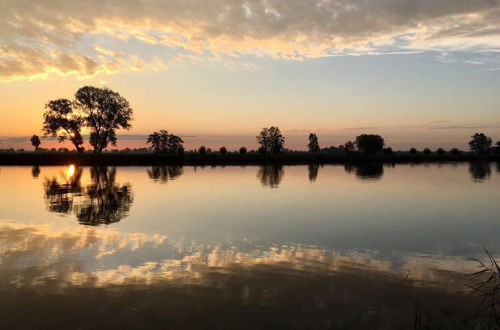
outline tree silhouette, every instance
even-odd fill
[[[184,141],[179,137],[175,135],[169,133],[165,130],[160,130],[159,132],[155,132],[149,135],[147,140],[147,144],[152,144],[151,148],[154,152],[161,153],[181,154],[184,150],[183,145]]]
[[[381,136],[373,134],[363,134],[358,136],[357,135],[355,143],[358,149],[359,150],[365,153],[370,154],[374,154],[382,151],[385,144],[384,140]]]
[[[133,111],[130,107],[129,102],[118,93],[106,88],[98,88],[90,86],[86,86],[79,89],[75,94],[76,104],[81,111],[85,114],[85,123],[91,129],[90,138],[90,143],[93,147],[95,152],[99,153],[111,143],[114,147],[117,141],[116,130],[121,128],[128,129],[132,126],[130,123],[133,118]]]
[[[271,165],[264,165],[260,166],[257,176],[260,180],[263,186],[268,186],[271,188],[277,188],[282,180],[284,173],[283,165],[273,164]]]
[[[472,137],[471,135],[472,140],[469,143],[470,149],[475,152],[482,153],[488,148],[492,145],[492,139],[484,134],[485,133],[475,133]]]
[[[260,133],[256,138],[258,142],[261,146],[260,149],[264,152],[279,153],[283,151],[284,147],[285,138],[281,133],[278,127],[272,126],[268,128],[263,128]]]
[[[417,153],[417,149],[416,148],[412,148],[408,151],[411,152],[409,153],[413,155]]]
[[[219,152],[223,155],[224,155],[228,152],[227,151],[226,147],[222,146],[219,150]]]
[[[55,137],[57,136],[60,143],[68,139],[74,145],[76,150],[80,153],[84,151],[83,143],[83,139],[81,134],[81,130],[84,125],[84,118],[74,112],[74,105],[70,100],[64,99],[56,99],[48,102],[45,106],[47,110],[44,114],[43,131],[45,136],[49,135]]]
[[[182,166],[172,165],[167,166],[153,166],[147,170],[148,175],[152,180],[157,181],[161,183],[166,183],[170,180],[173,180],[183,174],[183,170]]]
[[[312,182],[316,181],[318,174],[320,165],[318,164],[309,164],[308,167],[309,181]]]
[[[246,147],[242,147],[239,149],[239,153],[242,155],[245,155],[247,153],[247,149]]]
[[[430,149],[428,148],[424,148],[423,152],[425,156],[426,155],[430,155],[432,153]]]
[[[207,152],[207,150],[205,146],[200,146],[198,150],[199,153],[202,154],[206,154]]]
[[[35,149],[35,151],[37,151],[41,143],[41,142],[38,136],[37,135],[33,135],[30,139],[30,141],[32,145]]]
[[[437,154],[440,155],[445,155],[446,153],[446,151],[442,148],[438,148],[436,151]]]
[[[477,182],[481,182],[487,179],[491,174],[491,166],[489,162],[470,162],[469,165],[469,173],[470,173],[473,180],[473,181]]]
[[[351,141],[347,141],[344,145],[343,148],[344,152],[349,153],[353,153],[355,151],[356,147],[355,143]]]
[[[309,139],[308,148],[309,152],[316,152],[320,151],[320,147],[319,144],[318,139],[315,133],[310,133],[309,135]]]
[[[450,151],[451,154],[457,156],[455,155],[460,155],[461,153],[461,151],[460,150],[456,148],[452,148]]]

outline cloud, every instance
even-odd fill
[[[151,52],[162,53],[161,47],[186,55],[199,56],[217,61],[248,56],[298,60],[333,55],[367,55],[391,53],[405,54],[418,51],[463,52],[500,51],[500,5],[498,0],[254,0],[98,0],[53,0],[49,1],[3,0],[0,12],[0,80],[26,79],[46,76],[53,73],[64,75],[73,74],[83,77],[126,70],[162,69],[166,66],[162,58],[153,58],[143,54],[144,46],[132,45],[131,41],[144,45],[159,46]],[[127,51],[118,51],[99,44],[89,44],[89,40],[101,41],[110,37],[113,45],[123,42]]]

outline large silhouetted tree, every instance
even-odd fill
[[[106,88],[99,88],[90,86],[86,86],[79,89],[75,94],[76,104],[81,111],[85,114],[85,123],[90,129],[90,143],[93,147],[95,152],[102,152],[109,144],[116,145],[117,138],[116,134],[116,130],[121,128],[126,129],[130,129],[133,116],[133,109],[130,107],[129,102],[118,93]]]
[[[311,152],[318,152],[320,149],[318,139],[315,133],[310,133],[309,136],[308,150]]]
[[[350,153],[354,152],[356,147],[355,143],[351,141],[347,141],[342,147],[343,147],[343,149],[346,153]]]
[[[384,140],[381,136],[372,134],[363,134],[361,135],[356,137],[356,141],[355,142],[358,149],[359,150],[365,153],[372,154],[377,153],[382,151],[385,144]]]
[[[280,153],[284,148],[285,137],[281,133],[278,127],[273,126],[268,128],[263,128],[258,136],[256,137],[258,142],[261,146],[261,150],[265,152]]]
[[[184,141],[179,137],[175,135],[169,133],[165,130],[160,130],[159,132],[155,132],[149,135],[147,140],[147,144],[151,144],[151,148],[154,152],[163,153],[172,153],[170,154],[182,153],[184,150],[183,145]]]
[[[484,134],[485,133],[476,133],[471,137],[472,139],[469,143],[470,149],[475,152],[482,153],[488,148],[492,145],[492,139]]]
[[[30,139],[30,141],[32,145],[35,149],[35,151],[37,151],[41,143],[40,139],[37,135],[33,135]]]
[[[64,99],[56,99],[48,102],[45,107],[47,110],[44,114],[43,131],[45,136],[49,135],[54,137],[58,137],[59,143],[69,139],[79,153],[84,151],[83,140],[81,133],[81,130],[84,125],[85,121],[83,117],[74,112],[74,104],[70,100]]]

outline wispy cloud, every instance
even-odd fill
[[[333,55],[361,55],[400,54],[424,51],[436,51],[441,53],[495,51],[500,51],[500,5],[498,0],[315,0],[168,0],[53,0],[49,1],[3,0],[0,12],[0,80],[6,81],[46,77],[52,74],[73,75],[83,78],[102,73],[111,73],[129,70],[162,69],[167,66],[164,57],[144,56],[144,46],[128,46],[127,52],[108,48],[97,41],[111,37],[114,45],[132,40],[142,45],[150,45],[174,50],[178,53],[222,61],[248,56],[298,60]],[[482,64],[482,60],[470,59],[471,63]],[[97,42],[89,43],[89,39]]]

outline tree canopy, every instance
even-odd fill
[[[90,138],[90,143],[96,152],[102,152],[110,143],[115,146],[117,141],[116,130],[121,128],[126,129],[130,129],[133,116],[133,109],[130,107],[129,102],[118,93],[106,88],[99,88],[90,86],[86,86],[79,89],[75,95],[75,103],[79,110],[84,114],[85,124],[91,129]]]
[[[357,146],[359,151],[361,151],[365,153],[372,154],[377,153],[382,151],[385,144],[384,140],[381,136],[373,134],[363,134],[356,137],[356,142],[355,140],[356,146]]]
[[[172,153],[170,154],[182,153],[184,150],[183,145],[184,141],[179,137],[173,134],[169,134],[167,130],[160,130],[159,132],[155,132],[149,135],[147,140],[147,144],[151,144],[151,148],[154,152],[161,153]]]
[[[258,142],[261,146],[260,149],[262,152],[266,152],[279,153],[283,151],[284,147],[285,138],[281,133],[279,127],[272,126],[268,128],[263,128],[258,136],[256,137]]]
[[[309,136],[308,150],[311,152],[318,152],[320,149],[318,139],[315,133],[310,133]]]
[[[67,138],[73,144],[78,152],[84,152],[83,139],[81,134],[81,130],[85,122],[84,118],[74,111],[74,103],[67,99],[56,99],[48,102],[45,107],[47,110],[44,114],[44,120],[42,129],[45,136],[49,135],[54,137],[58,137],[59,142],[64,142]]]
[[[40,139],[37,135],[33,135],[30,139],[30,141],[32,145],[35,149],[35,150],[39,150],[38,149],[41,143]]]
[[[472,140],[469,143],[470,149],[479,153],[483,152],[492,145],[492,139],[484,134],[485,133],[475,133],[472,137],[471,135]]]

